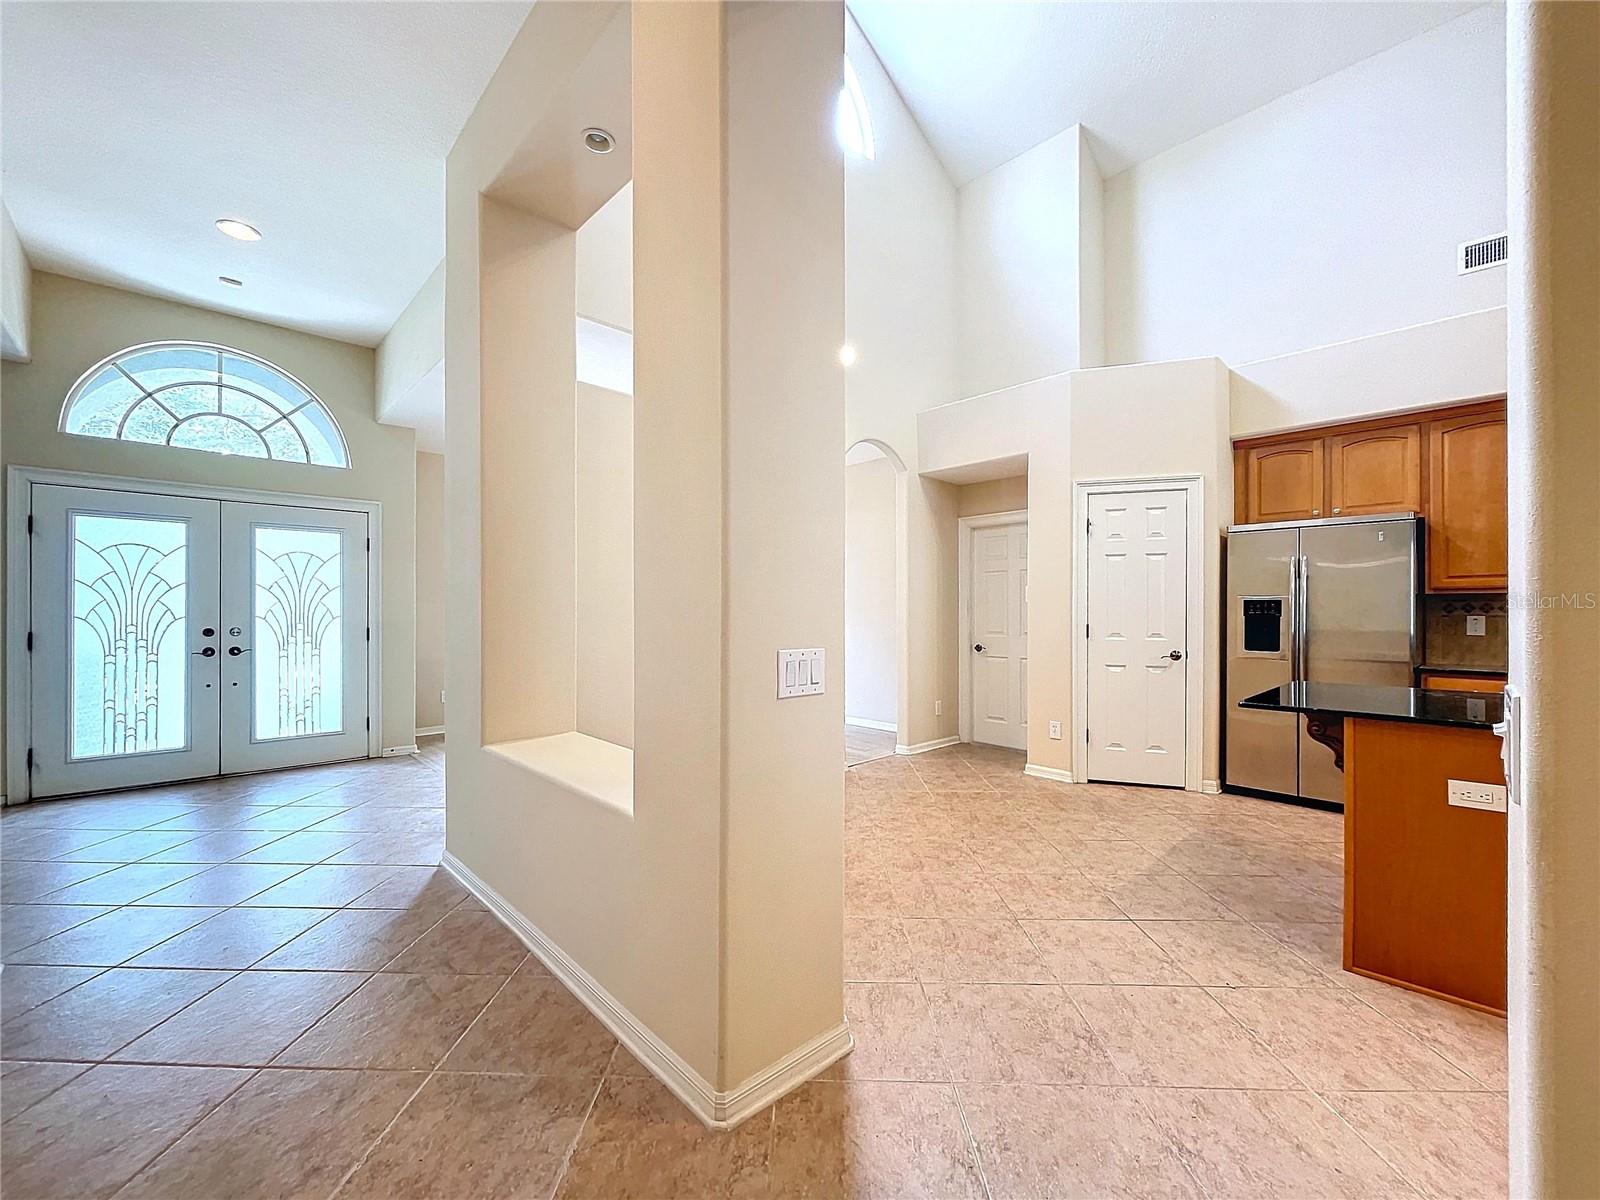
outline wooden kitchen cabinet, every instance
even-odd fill
[[[1507,585],[1506,417],[1504,400],[1492,400],[1235,441],[1234,448],[1235,521],[1242,524],[1416,511],[1426,519],[1426,590],[1433,592],[1505,592]]]
[[[1246,513],[1242,520],[1252,523],[1309,519],[1322,516],[1324,488],[1324,446],[1321,437],[1249,448],[1244,457],[1245,480],[1244,493]]]
[[[1327,436],[1328,516],[1370,515],[1403,511],[1422,511],[1422,428],[1414,423]]]
[[[1435,419],[1428,423],[1428,590],[1504,592],[1508,584],[1507,536],[1508,524],[1506,419],[1503,410]]]

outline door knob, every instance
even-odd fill
[[[1175,662],[1183,660],[1183,651],[1175,649],[1163,656]]]
[[[228,650],[228,654],[235,657],[245,653],[244,649],[238,646],[230,646]]]
[[[214,647],[208,646],[202,649],[199,653],[203,656],[207,657],[211,657],[215,656],[216,650]]]
[[[974,644],[973,650],[978,653],[983,653],[987,647],[981,644]]]

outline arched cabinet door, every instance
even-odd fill
[[[1323,516],[1324,474],[1324,440],[1319,438],[1249,448],[1245,455],[1246,487],[1246,521],[1251,523],[1310,519]]]
[[[1402,425],[1328,437],[1329,516],[1347,516],[1422,510],[1421,463],[1421,428],[1417,425]]]

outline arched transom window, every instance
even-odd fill
[[[64,433],[345,469],[351,465],[342,432],[334,416],[314,393],[292,375],[253,355],[216,345],[181,342],[157,342],[128,348],[98,363],[79,379],[67,395],[59,427]]]

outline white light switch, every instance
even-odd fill
[[[778,698],[785,698],[819,694],[825,691],[825,661],[824,650],[820,648],[779,650],[777,660]]]

